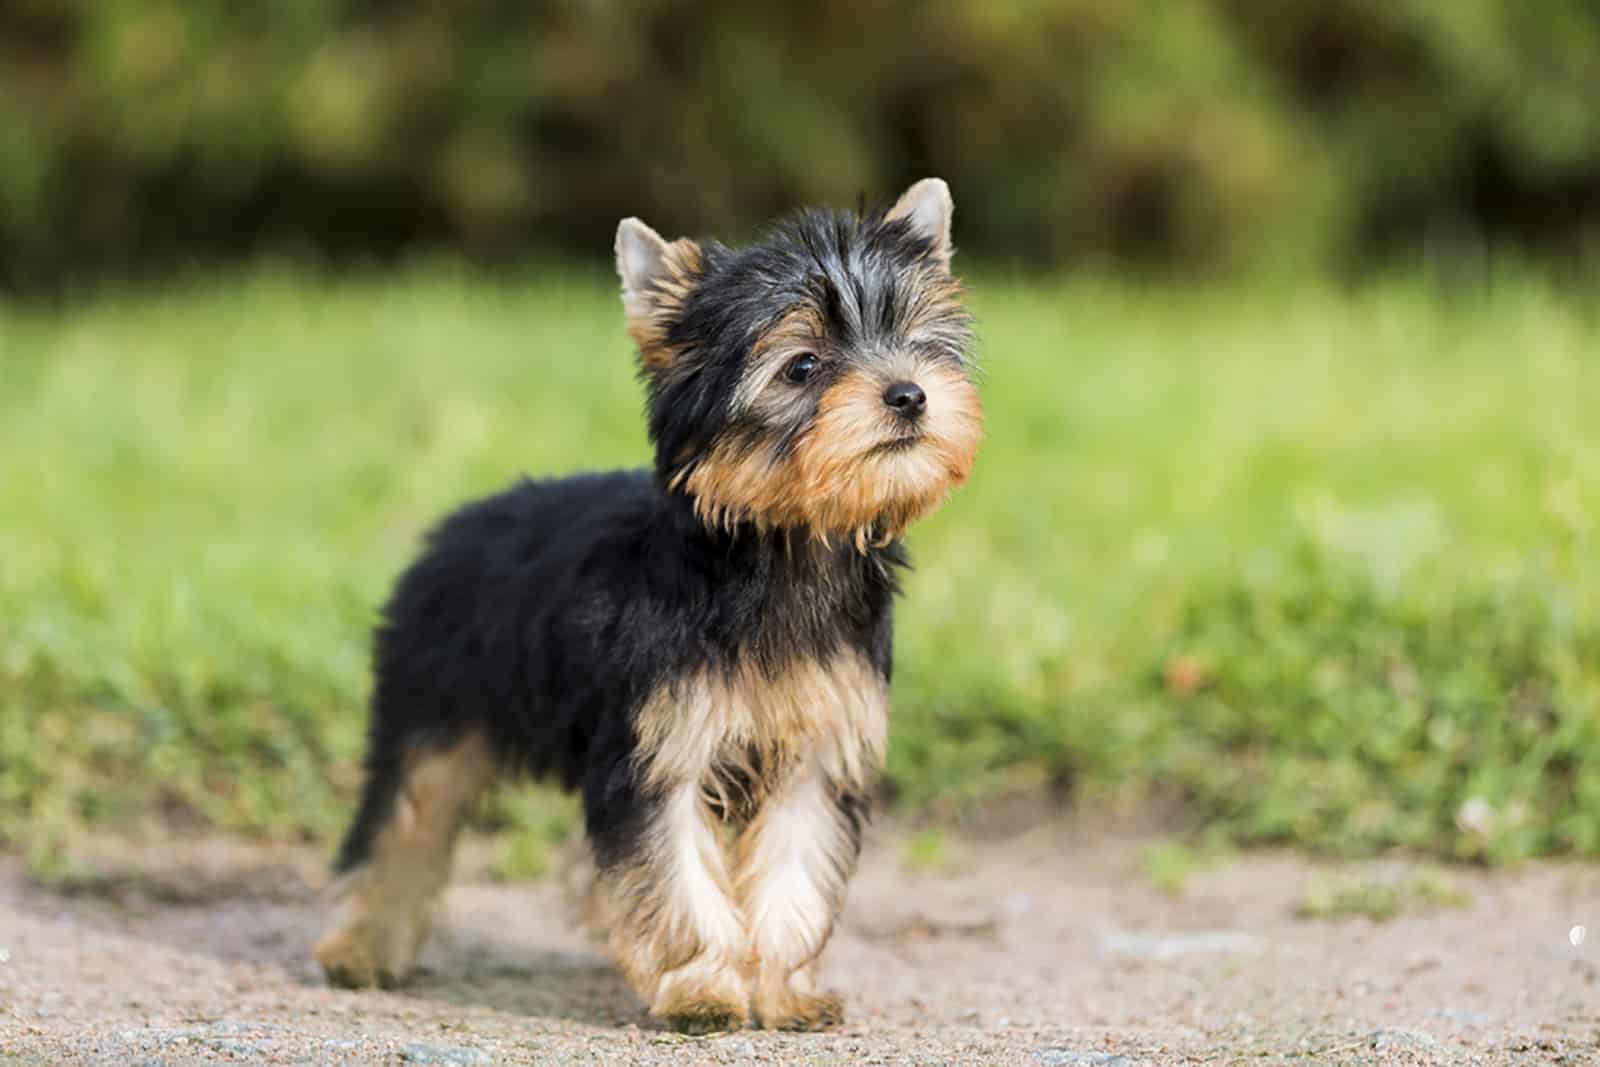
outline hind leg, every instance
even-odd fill
[[[340,856],[342,911],[313,952],[332,985],[393,987],[408,979],[430,931],[437,902],[447,880],[456,837],[466,810],[491,780],[495,766],[483,735],[472,733],[451,744],[438,747],[417,747],[394,753],[377,753],[358,816]]]

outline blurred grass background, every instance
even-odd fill
[[[1151,286],[1091,276],[1037,282],[978,276],[973,300],[982,325],[989,435],[975,479],[910,539],[918,565],[902,607],[890,786],[907,807],[955,809],[1007,790],[1074,787],[1082,797],[1177,796],[1187,819],[1233,838],[1362,853],[1398,844],[1447,855],[1503,859],[1542,853],[1600,855],[1600,579],[1594,515],[1600,514],[1599,315],[1530,272],[1464,296],[1399,277],[1355,287]],[[598,271],[530,272],[494,279],[436,264],[381,277],[333,279],[269,268],[171,294],[106,295],[66,312],[10,307],[0,317],[0,620],[0,833],[48,861],[81,826],[204,825],[274,836],[327,838],[338,830],[357,780],[370,625],[387,584],[442,509],[529,472],[646,462],[640,403],[611,281]],[[553,827],[547,809],[516,804],[541,828]]]
[[[929,173],[951,180],[960,258],[980,318],[990,436],[973,482],[910,539],[919,564],[901,609],[889,788],[904,811],[948,815],[1014,791],[1109,805],[1152,798],[1220,839],[1364,854],[1396,846],[1487,862],[1544,854],[1600,856],[1600,420],[1600,271],[1600,9],[1585,0],[1234,0],[796,3],[285,0],[268,8],[201,0],[0,0],[0,841],[58,869],[82,830],[147,833],[206,828],[327,843],[347,815],[357,781],[370,624],[389,583],[440,512],[517,475],[646,461],[642,419],[607,256],[617,218],[638,213],[665,232],[741,237],[795,203],[886,197]],[[505,869],[529,873],[572,811],[538,793],[505,793],[488,816],[513,827]]]

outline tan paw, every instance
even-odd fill
[[[693,1036],[703,1036],[708,1034],[729,1032],[743,1028],[746,1018],[742,1008],[728,1003],[709,1003],[684,1005],[683,1010],[666,1015],[666,1020],[673,1029],[681,1033]]]
[[[727,1031],[742,1028],[748,1018],[747,994],[742,980],[736,971],[728,966],[711,962],[702,957],[661,977],[651,1009],[651,1014],[666,1021],[680,1032],[698,1034]]]
[[[818,993],[791,991],[775,1002],[765,1005],[759,1013],[761,1025],[768,1029],[792,1031],[816,1031],[836,1027],[844,1021],[843,999],[837,994],[830,992]]]
[[[330,985],[345,988],[366,988],[377,984],[377,963],[364,939],[351,936],[349,930],[338,930],[327,935],[318,942],[313,951],[314,957],[321,967]]]
[[[313,955],[322,968],[329,984],[337,987],[353,989],[376,987],[384,989],[394,989],[410,978],[410,966],[401,968],[380,957],[372,930],[353,925],[338,929],[323,937],[314,948]]]

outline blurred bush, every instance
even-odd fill
[[[1255,263],[1359,264],[1425,238],[1512,240],[1543,248],[1591,241],[1600,221],[1600,8],[1587,0],[1313,0],[1030,0],[915,3],[857,0],[762,4],[660,0],[425,0],[394,6],[363,0],[284,0],[268,6],[205,0],[0,0],[0,280],[27,283],[286,245],[361,256],[442,243],[482,256],[542,245],[605,249],[616,217],[636,212],[673,231],[734,233],[799,200],[850,202],[937,172],[956,185],[967,250],[1048,265],[1087,256],[1224,268]]]

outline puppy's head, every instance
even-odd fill
[[[862,215],[808,210],[780,224],[761,242],[737,251],[712,242],[666,241],[638,219],[625,219],[617,229],[616,256],[629,332],[638,346],[659,473],[672,490],[689,494],[700,517],[710,525],[804,529],[821,538],[844,537],[862,546],[896,537],[968,476],[981,435],[981,408],[969,374],[970,323],[950,268],[952,199],[942,179],[916,182],[891,208]]]

